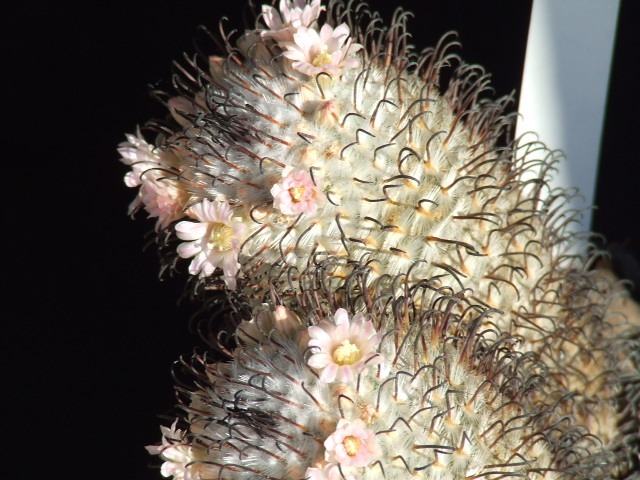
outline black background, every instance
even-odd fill
[[[3,343],[2,410],[4,443],[10,447],[9,463],[3,465],[14,478],[161,478],[143,447],[159,440],[160,415],[169,414],[174,404],[170,365],[182,354],[189,354],[199,341],[186,327],[194,306],[176,304],[182,290],[182,279],[157,280],[158,265],[154,250],[143,252],[144,236],[154,225],[141,216],[134,222],[125,215],[135,192],[126,188],[121,180],[127,169],[118,162],[117,144],[138,125],[164,112],[149,96],[147,85],[170,76],[172,61],[193,50],[192,41],[198,23],[216,29],[218,19],[225,14],[239,27],[243,2],[144,0],[133,3],[79,4],[24,2],[6,9],[2,58],[4,135],[2,139],[3,235]],[[639,133],[636,29],[640,2],[623,0],[613,70],[601,160],[594,228],[635,256],[640,253],[637,147]],[[402,5],[418,14],[410,24],[414,43],[421,48],[434,44],[445,31],[458,30],[463,45],[462,56],[492,72],[497,95],[508,94],[519,86],[531,1],[500,0],[403,1]],[[395,5],[378,0],[368,2],[389,20]]]

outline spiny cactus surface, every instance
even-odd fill
[[[163,458],[162,474],[176,478],[285,478],[289,479],[390,478],[409,474],[431,478],[625,478],[638,469],[639,397],[637,333],[614,307],[613,283],[590,269],[592,259],[567,227],[576,214],[566,209],[567,193],[547,186],[559,156],[539,143],[510,138],[513,120],[508,98],[490,100],[488,75],[480,67],[465,64],[454,51],[457,41],[448,35],[435,47],[419,51],[407,42],[407,14],[399,9],[388,25],[359,1],[281,0],[278,6],[262,5],[253,28],[221,40],[224,50],[184,61],[173,81],[173,89],[159,96],[167,107],[167,119],[146,125],[157,134],[152,144],[138,131],[120,145],[121,160],[131,167],[124,181],[139,190],[130,211],[143,209],[153,218],[167,265],[185,264],[199,295],[224,289],[236,315],[223,360],[198,355],[183,366],[192,386],[178,388],[183,402],[178,424],[164,428],[162,445],[148,448]]]

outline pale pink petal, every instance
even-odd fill
[[[355,368],[348,366],[338,366],[335,377],[336,377],[338,381],[342,383],[349,384],[353,381],[354,377],[354,372]]]
[[[336,325],[335,329],[333,331],[332,336],[333,340],[339,343],[346,339],[350,338],[350,325],[347,319],[347,321]]]
[[[313,30],[304,28],[300,28],[293,36],[294,41],[297,49],[303,52],[309,52],[320,41],[317,33]]]
[[[317,210],[317,204],[314,202],[305,202],[299,213],[306,213],[310,215],[313,215]]]
[[[295,47],[292,47],[282,53],[283,56],[294,62],[293,65],[300,64],[308,61],[305,52]],[[294,65],[294,69],[298,69],[295,67]]]
[[[382,333],[378,334],[377,334],[370,336],[366,345],[369,350],[375,350],[379,345],[383,337]]]
[[[348,328],[350,323],[349,318],[349,316],[347,310],[343,308],[338,308],[340,309],[337,309],[334,315],[334,321],[336,325],[339,325],[346,324]]]
[[[236,277],[235,275],[231,276],[229,276],[225,275],[223,278],[229,290],[235,290],[237,286],[237,282]]]
[[[310,336],[313,340],[312,341],[320,342],[324,345],[330,345],[332,341],[332,338],[325,328],[321,328],[320,326],[311,326],[307,328]]]
[[[308,8],[303,11],[302,20],[302,24],[305,26],[309,26],[319,17],[321,10],[324,10],[324,7],[320,5],[320,0],[313,0]]]
[[[335,51],[331,54],[331,65],[340,65],[341,62],[343,57],[343,52],[339,50]]]
[[[304,477],[308,480],[326,480],[328,476],[324,473],[323,469],[311,467],[309,467],[306,472]]]
[[[129,204],[128,211],[129,215],[131,215],[137,211],[140,207],[142,205],[142,201],[141,200],[140,195],[139,195],[134,198],[134,200]]]
[[[332,36],[335,38],[341,38],[341,37],[345,39],[349,37],[350,33],[350,30],[347,24],[343,23],[334,28]]]
[[[291,65],[295,70],[299,71],[304,74],[310,76],[314,75],[314,74],[318,73],[318,68],[314,67],[309,63],[305,61],[300,61],[302,62],[295,62]]]
[[[320,40],[323,44],[327,44],[328,41],[332,38],[334,30],[330,25],[325,23],[321,28],[318,36],[318,40]]]
[[[208,262],[204,262],[202,265],[199,276],[204,277],[213,275],[214,272],[216,268],[213,264]],[[192,274],[197,274],[197,272]]]
[[[195,206],[199,208],[199,215],[198,219],[202,221],[211,223],[219,221],[218,214],[217,204],[221,202],[204,201]]]
[[[236,222],[232,224],[232,231],[234,236],[240,238],[245,236],[248,230],[248,228],[246,224],[240,222]]]
[[[215,216],[213,220],[218,222],[225,223],[229,223],[231,219],[232,215],[232,211],[230,205],[226,202],[215,202],[214,209],[215,213],[214,214]]]
[[[237,259],[237,254],[240,252],[242,243],[243,243],[241,239],[239,238],[233,238],[231,241],[231,248],[233,251]]]
[[[309,480],[356,480],[356,477],[352,475],[344,475],[344,472],[341,472],[337,464],[332,463],[328,463],[320,468],[314,467],[308,468],[305,474],[305,478]]]
[[[126,186],[132,188],[137,186],[141,184],[140,176],[134,172],[127,172],[129,173],[125,174],[124,181]]]
[[[196,241],[192,241],[194,242],[182,243],[177,247],[177,251],[178,255],[182,258],[189,258],[199,253],[202,249],[200,243]]]
[[[186,221],[180,222],[175,227],[177,236],[183,240],[191,240],[191,242],[183,243],[178,246],[178,255],[184,258],[194,257],[189,267],[189,271],[192,275],[207,276],[212,275],[216,268],[222,268],[227,286],[235,289],[235,281],[229,280],[233,275],[234,279],[240,268],[238,261],[238,254],[240,247],[248,228],[245,224],[239,221],[232,221],[233,210],[227,202],[205,200],[190,208],[189,213],[197,218],[199,222]],[[213,232],[227,237],[212,239],[209,235]],[[220,229],[221,224],[228,228]]]
[[[224,257],[224,253],[216,250],[209,250],[207,256],[207,260],[209,264],[216,268],[220,267],[222,262],[223,262]]]
[[[320,5],[319,0],[313,0],[311,4],[307,4],[306,0],[281,0],[279,4],[279,11],[269,6],[262,6],[262,13],[265,23],[269,30],[263,30],[259,33],[264,37],[272,38],[278,42],[287,42],[293,40],[293,35],[301,28],[311,27],[317,19],[320,13],[325,8]]]
[[[175,225],[175,229],[178,237],[182,240],[187,240],[187,241],[199,239],[206,235],[209,226],[205,223],[186,221],[182,221]]]
[[[380,335],[376,334],[371,321],[366,320],[364,316],[357,313],[350,322],[347,310],[340,308],[334,314],[333,323],[323,320],[316,326],[308,327],[307,331],[309,338],[307,344],[313,354],[307,359],[307,364],[318,372],[321,381],[330,382],[336,381],[346,384],[352,383],[357,375],[369,366],[383,362],[384,358],[375,349],[379,343]]]
[[[336,448],[336,444],[342,442],[342,438],[338,439],[337,438],[341,431],[340,423],[344,419],[341,419],[336,427],[336,432],[335,432],[329,436],[328,436],[324,442],[324,446],[326,450],[333,450]]]
[[[295,215],[303,213],[312,214],[317,210],[317,203],[319,196],[317,192],[317,188],[308,172],[301,170],[293,170],[288,168],[283,171],[283,178],[271,188],[271,192],[274,197],[274,201],[273,206],[286,215]]]
[[[349,46],[348,53],[350,55],[354,54],[363,48],[363,45],[361,44],[356,43],[352,42]],[[359,60],[355,59],[353,59],[357,62]]]
[[[274,30],[279,29],[283,26],[280,15],[274,7],[266,5],[262,5],[262,10],[263,18],[268,28]]]
[[[197,253],[191,262],[189,266],[189,272],[191,275],[195,275],[199,274],[203,267],[206,263],[207,257],[206,253],[201,251],[202,252]]]
[[[335,381],[337,372],[339,367],[334,363],[330,363],[322,369],[320,376],[320,380],[327,383],[331,383]]]
[[[310,367],[314,368],[321,369],[325,367],[329,364],[331,360],[329,355],[325,353],[319,353],[311,356],[307,362]]]
[[[187,212],[189,215],[198,220],[202,221],[206,221],[204,210],[204,205],[209,203],[208,201],[204,201],[190,207]]]
[[[335,432],[330,435],[324,442],[325,450],[325,459],[330,463],[336,462],[342,467],[366,467],[381,454],[374,431],[367,428],[366,424],[362,420],[358,419],[351,421],[341,419],[336,427]],[[354,437],[359,440],[356,451],[353,451],[353,442],[348,450],[345,444],[346,439]]]
[[[236,253],[231,251],[232,252],[227,252],[223,254],[222,263],[222,267],[224,271],[225,275],[236,275],[240,268],[240,264],[238,263]]]
[[[270,191],[271,195],[274,197],[275,197],[281,193],[284,189],[283,184],[280,182],[278,182],[273,185]]]
[[[288,0],[280,0],[279,3],[279,10],[280,14],[285,22],[288,22],[290,19],[290,9],[289,5],[290,1]]]

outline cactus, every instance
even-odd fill
[[[139,132],[120,145],[121,160],[131,167],[125,183],[140,189],[130,211],[143,208],[153,217],[166,264],[187,263],[196,293],[223,290],[239,314],[223,361],[197,355],[183,367],[193,384],[180,390],[182,401],[181,426],[163,427],[163,445],[148,448],[164,459],[163,473],[177,478],[384,478],[411,473],[439,479],[514,476],[554,478],[623,477],[638,467],[638,367],[634,328],[614,307],[614,284],[589,268],[594,256],[575,250],[582,237],[567,229],[576,214],[566,210],[567,191],[550,190],[547,183],[559,158],[540,143],[510,138],[513,115],[507,112],[509,98],[492,100],[484,96],[490,81],[482,68],[464,63],[453,51],[457,41],[446,35],[436,47],[418,52],[407,41],[407,14],[398,9],[389,26],[358,2],[281,0],[278,8],[263,5],[254,27],[233,39],[223,36],[226,52],[185,62],[174,81],[175,89],[162,97],[169,114],[167,121],[149,124],[158,133],[152,145]]]

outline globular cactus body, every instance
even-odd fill
[[[304,312],[304,322],[280,305],[274,314],[261,307],[252,319],[238,325],[239,344],[226,362],[210,363],[196,356],[186,370],[196,386],[182,396],[190,432],[165,431],[164,448],[151,447],[164,457],[167,471],[178,471],[192,478],[241,479],[258,477],[290,479],[313,478],[335,478],[390,479],[413,475],[444,479],[529,475],[533,478],[559,478],[552,461],[554,452],[543,436],[555,434],[519,403],[511,386],[517,381],[526,384],[528,378],[516,378],[509,368],[485,370],[486,363],[507,360],[469,325],[479,324],[484,313],[472,307],[464,320],[451,312],[453,304],[465,303],[463,298],[425,286],[414,289],[412,298],[426,302],[430,308],[420,308],[407,298],[407,318],[397,317],[391,305],[366,312],[367,316],[331,306],[331,298],[323,298],[323,304]],[[326,375],[326,369],[338,363],[346,375]],[[339,323],[350,325],[345,331],[347,342],[337,333]],[[350,345],[351,359],[341,355],[346,344]],[[567,425],[560,429],[566,436],[575,427]],[[405,330],[403,335],[395,335],[395,329]],[[327,344],[316,341],[326,336]],[[326,361],[315,358],[328,354]]]

